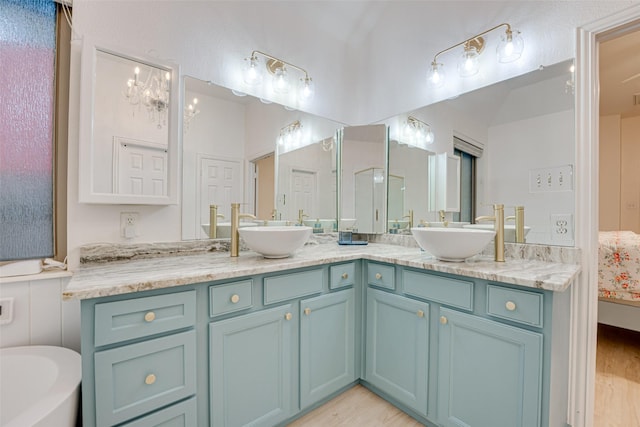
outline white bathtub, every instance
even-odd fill
[[[39,426],[74,427],[76,424],[81,376],[81,356],[76,352],[66,348],[50,346],[25,346],[0,349],[0,427],[22,427]]]

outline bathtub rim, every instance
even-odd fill
[[[0,348],[0,359],[4,355],[26,355],[46,357],[54,362],[58,368],[58,375],[53,385],[45,397],[29,405],[27,410],[17,415],[1,427],[15,427],[36,425],[59,408],[68,403],[69,399],[76,395],[75,408],[78,404],[82,372],[81,363],[81,354],[71,349],[59,346],[39,345],[32,346],[21,346]]]

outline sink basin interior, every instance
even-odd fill
[[[305,244],[311,234],[313,229],[307,226],[258,226],[241,228],[238,231],[241,237],[249,248],[267,258],[284,258],[289,256],[294,252]]]
[[[496,233],[492,230],[487,230],[467,228],[423,227],[411,228],[412,234],[421,248],[435,257],[440,260],[447,261],[461,262],[468,258],[480,253],[492,239]]]

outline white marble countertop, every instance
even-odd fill
[[[228,252],[214,252],[202,254],[162,257],[104,263],[82,264],[79,269],[73,272],[73,276],[63,293],[63,300],[86,299],[219,280],[358,259],[364,259],[494,281],[554,291],[563,291],[570,286],[580,271],[580,264],[552,262],[526,259],[508,259],[504,262],[494,262],[491,257],[480,255],[460,263],[439,261],[417,248],[379,243],[371,243],[365,246],[341,246],[334,243],[307,245],[288,258],[280,259],[266,259],[252,251],[242,251],[239,257],[231,258]]]

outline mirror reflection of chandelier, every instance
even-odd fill
[[[140,77],[141,72],[140,67],[136,66],[134,70],[134,77],[127,80],[124,96],[130,105],[135,106],[144,106],[148,113],[150,122],[156,122],[159,129],[163,126],[167,124],[167,118],[170,95],[170,80],[171,76],[170,72],[156,68],[150,68],[145,80]],[[135,116],[135,107],[133,111]]]

